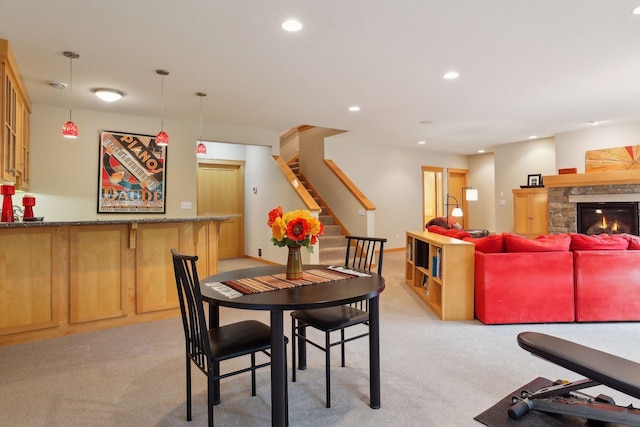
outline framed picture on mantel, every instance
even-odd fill
[[[98,193],[98,213],[165,213],[166,163],[166,146],[162,147],[156,144],[154,136],[108,131],[100,131]]]
[[[539,187],[543,186],[542,181],[542,175],[540,174],[535,174],[531,175],[532,174],[528,175],[527,183],[527,187]]]

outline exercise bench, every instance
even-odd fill
[[[568,382],[557,381],[551,386],[531,392],[523,390],[520,396],[511,397],[513,405],[508,409],[508,414],[511,419],[518,420],[532,410],[572,416],[605,422],[618,423],[633,426],[640,426],[640,411],[630,405],[626,407],[616,405],[612,398],[603,394],[593,397],[578,391],[593,386],[603,385],[636,398],[640,398],[640,364],[617,356],[556,337],[536,332],[521,332],[517,338],[519,346],[533,354],[586,377],[578,381]]]

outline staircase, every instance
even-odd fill
[[[324,226],[324,235],[320,237],[319,261],[321,264],[336,265],[344,265],[346,246],[345,231],[341,225],[336,223],[334,216],[331,214],[324,201],[307,181],[305,177],[300,173],[298,157],[288,163],[291,170],[296,176],[298,180],[314,199],[321,209],[319,219]]]

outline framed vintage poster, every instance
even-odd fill
[[[166,148],[156,145],[155,136],[106,131],[100,131],[99,166],[98,205],[98,213],[165,213],[166,163]]]

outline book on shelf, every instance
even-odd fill
[[[442,267],[441,269],[442,261],[442,248],[437,248],[437,252],[438,266],[437,277],[441,279],[442,277]]]
[[[429,276],[425,274],[422,277],[422,281],[421,285],[423,289],[424,288],[426,294],[428,295],[429,293]]]
[[[432,275],[435,277],[439,277],[439,273],[440,263],[439,265],[440,260],[438,256],[436,255],[435,254],[432,258]]]
[[[408,244],[407,251],[408,259],[409,261],[413,261],[413,242],[410,241]]]

